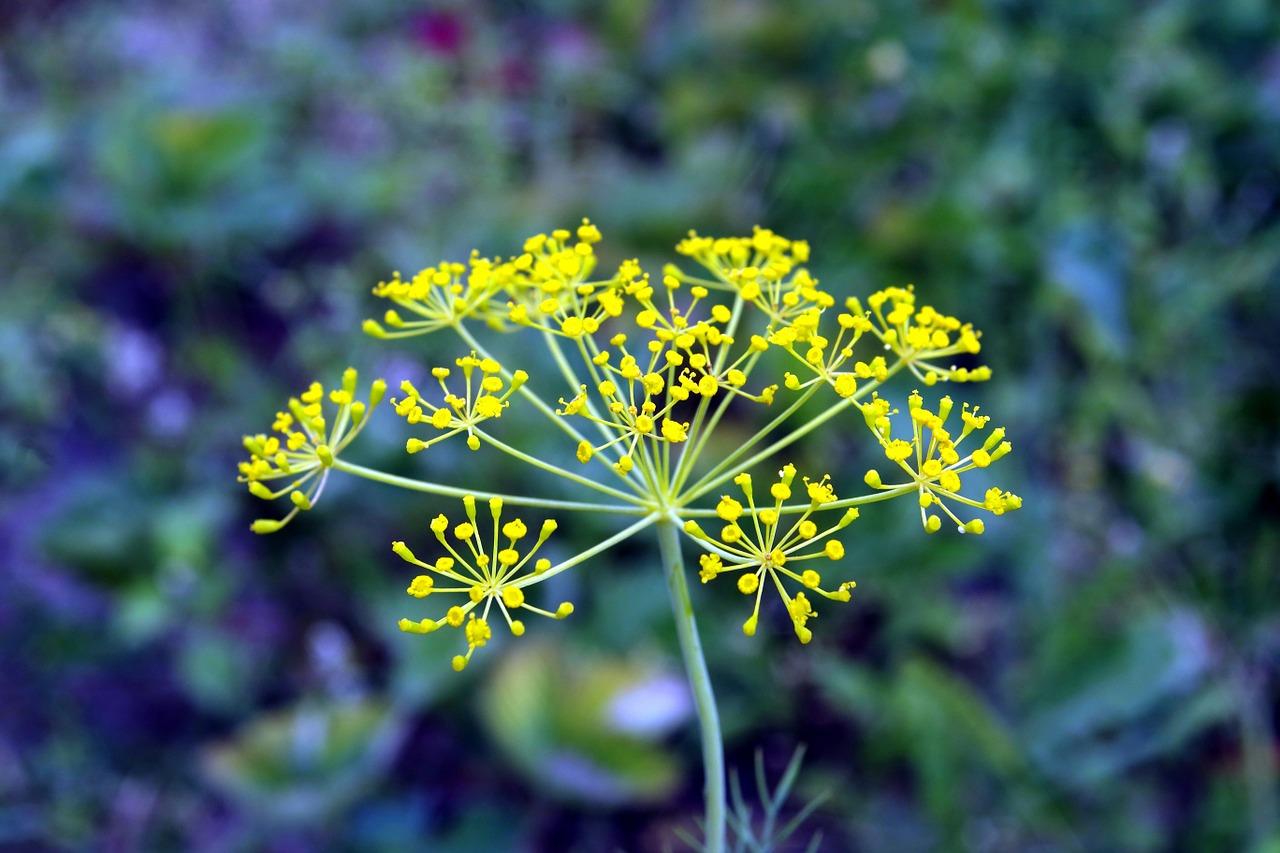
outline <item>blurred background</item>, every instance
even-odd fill
[[[805,826],[834,851],[1280,851],[1276,739],[1280,616],[1280,17],[1266,0],[936,0],[484,1],[209,0],[203,3],[6,0],[0,4],[0,850],[220,850],[660,851],[701,814],[700,764],[662,579],[645,541],[562,576],[576,615],[488,650],[461,676],[448,669],[453,644],[398,633],[396,618],[417,615],[389,540],[425,541],[427,519],[454,504],[336,477],[321,506],[270,538],[247,531],[266,506],[233,481],[242,433],[265,431],[282,402],[315,378],[332,384],[348,364],[396,382],[461,354],[445,336],[385,344],[361,336],[360,319],[380,313],[368,289],[391,270],[514,251],[526,235],[592,217],[605,233],[605,264],[636,256],[656,272],[683,233],[744,234],[756,223],[813,243],[813,271],[840,295],[915,282],[923,300],[979,326],[995,381],[966,391],[1014,440],[997,478],[1026,502],[979,538],[923,534],[911,505],[878,504],[846,538],[858,590],[849,606],[826,609],[812,646],[800,648],[782,620],[745,642],[741,599],[726,583],[693,590],[726,728],[728,761],[750,781],[756,754],[774,781],[800,744],[809,748],[793,805],[831,793]],[[856,424],[795,452],[852,484],[875,458]],[[404,473],[425,470],[403,456],[404,426],[385,409],[349,457]],[[465,485],[505,476],[499,455],[433,449],[436,476]],[[560,526],[565,551],[612,530],[595,523]]]

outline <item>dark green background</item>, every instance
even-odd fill
[[[910,504],[875,506],[846,538],[858,591],[849,606],[824,608],[814,644],[802,649],[777,619],[751,643],[738,634],[743,602],[725,583],[694,589],[725,721],[730,764],[747,772],[758,749],[773,779],[800,743],[809,746],[795,807],[825,790],[832,796],[811,820],[831,850],[1180,851],[1280,849],[1275,743],[1280,487],[1280,15],[1262,0],[899,2],[464,2],[232,0],[178,3],[6,0],[0,17],[0,849],[658,851],[700,812],[700,769],[690,723],[649,740],[610,729],[604,708],[621,689],[652,703],[679,668],[660,575],[646,539],[570,574],[556,592],[579,604],[574,617],[490,650],[461,677],[446,670],[454,646],[398,634],[394,619],[414,613],[390,539],[425,542],[427,519],[451,504],[337,480],[319,508],[274,537],[253,537],[246,525],[264,507],[233,482],[241,433],[265,430],[283,399],[316,377],[332,384],[348,363],[394,381],[461,354],[443,337],[387,346],[360,336],[358,321],[379,311],[368,289],[391,270],[514,250],[525,235],[590,217],[604,230],[607,262],[637,255],[655,272],[683,233],[742,234],[758,223],[812,243],[814,273],[840,294],[914,282],[924,300],[979,326],[995,379],[972,394],[1008,430],[1016,450],[992,472],[1026,504],[981,537],[923,536]],[[854,422],[796,450],[799,465],[828,465],[851,492],[874,456]],[[352,458],[405,470],[403,425],[385,409]],[[440,450],[431,463],[463,485],[508,477],[495,454]],[[558,534],[567,550],[610,531],[583,523]]]

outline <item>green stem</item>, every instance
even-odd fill
[[[526,454],[496,439],[478,428],[474,432],[497,449],[525,463],[557,476],[619,499],[636,503],[638,505],[642,504],[639,498],[588,479],[584,477]]]
[[[716,412],[704,429],[702,425],[711,401],[705,396],[700,402],[688,433],[692,437],[691,446],[680,455],[674,476],[668,479],[670,491],[674,494],[679,492],[723,414],[727,410],[732,394],[720,394]],[[734,307],[724,333],[727,338],[732,338],[735,334],[743,312],[744,302],[740,294],[735,294]],[[730,346],[721,346],[712,368],[712,375],[719,376],[724,369],[724,365],[730,355]],[[759,352],[748,363],[746,373],[758,358]]]
[[[732,476],[731,468],[735,471],[744,469],[734,468],[736,461],[798,411],[806,401],[816,393],[817,385],[808,388],[782,412],[741,445],[727,454],[693,486],[683,491],[681,503],[686,505],[700,495],[717,484],[716,478],[727,472]],[[693,469],[691,465],[685,470],[686,480]],[[685,488],[682,481],[676,488],[677,492]]]
[[[716,290],[737,290],[734,286],[722,279],[716,280],[702,278],[686,274],[681,272],[678,277],[684,282],[703,285]]]
[[[406,489],[449,497],[463,498],[470,495],[478,500],[487,500],[497,497],[514,506],[528,506],[552,510],[579,511],[625,515],[647,515],[652,509],[644,506],[621,506],[537,498],[453,487],[442,484],[402,477],[357,465],[335,458],[332,468],[384,484]]]
[[[915,482],[872,493],[851,498],[845,498],[822,505],[821,510],[832,510],[853,507],[887,500],[918,491],[918,486]],[[683,507],[679,510],[683,518],[709,518],[718,516],[718,509],[714,508],[692,509]],[[779,510],[780,514],[785,515],[811,510],[813,505],[807,503],[783,505]],[[975,506],[982,507],[981,503]]]
[[[554,409],[525,385],[520,387],[518,393],[548,418],[560,429],[574,439],[575,443],[584,440],[583,436],[563,417],[556,414]],[[458,321],[453,327],[462,340],[474,350],[481,357],[491,357],[483,346],[465,327],[462,323]],[[500,374],[510,383],[512,373],[503,367]]]
[[[576,375],[561,349],[556,336],[548,332],[544,332],[543,336],[547,347],[563,376],[569,389],[568,394],[570,398],[580,390],[580,378]],[[600,421],[602,420],[596,408],[590,392],[586,396],[585,405],[586,409],[592,416],[602,437],[607,439],[612,437],[611,433]],[[595,365],[591,363],[589,359],[585,359],[587,368],[595,388],[599,387],[600,379],[595,370]]]
[[[686,578],[678,532],[679,520],[671,514],[657,520],[660,551],[668,582],[677,633],[699,720],[704,769],[705,825],[705,853],[723,853],[726,834],[726,811],[725,776],[722,737],[715,700],[705,659],[701,646]]]
[[[860,387],[853,396],[843,399],[795,430],[739,464],[738,470],[747,470],[822,425],[850,406],[854,405],[868,392],[881,385],[902,368],[905,362],[899,361],[889,368],[885,380],[877,380]],[[681,496],[681,504],[687,504],[734,476],[732,471],[723,471],[729,460],[735,461],[763,436],[771,432],[777,424],[787,417],[812,394],[810,390],[777,419],[741,447]]]
[[[660,517],[656,514],[650,514],[621,531],[578,554],[555,565],[541,573],[527,576],[510,585],[517,587],[524,587],[547,579],[584,561],[628,538],[653,523]]]

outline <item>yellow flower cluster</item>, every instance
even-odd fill
[[[673,296],[682,283],[672,276],[663,277],[667,305],[661,309],[653,300],[654,292],[645,279],[629,290],[640,308],[634,320],[636,326],[650,334],[643,350],[630,351],[626,333],[618,333],[608,341],[613,349],[597,348],[588,363],[603,412],[598,412],[586,385],[581,385],[578,394],[570,400],[561,399],[557,414],[583,416],[619,434],[597,446],[583,439],[576,454],[584,464],[605,448],[622,444],[622,455],[612,467],[623,476],[633,469],[638,446],[641,452],[656,452],[657,443],[679,444],[687,440],[690,423],[670,417],[675,406],[689,399],[710,400],[721,391],[769,406],[778,387],[771,385],[754,394],[745,389],[748,373],[768,344],[761,336],[756,335],[733,361],[728,357],[735,340],[724,332],[724,326],[732,320],[730,309],[717,303],[709,308],[710,319],[690,320],[700,302],[708,297],[710,291],[700,285],[690,288],[691,302],[681,310]],[[651,445],[640,445],[647,438]]]
[[[779,480],[770,486],[773,508],[758,509],[755,504],[751,476],[745,472],[734,478],[747,500],[747,509],[739,501],[727,495],[722,497],[716,508],[717,516],[727,523],[714,540],[695,521],[688,521],[683,529],[708,551],[700,557],[700,579],[705,583],[725,572],[740,571],[737,587],[743,594],[756,596],[753,612],[742,628],[746,636],[753,636],[756,630],[765,582],[770,580],[783,601],[796,633],[802,643],[808,643],[813,635],[806,622],[817,615],[804,590],[810,591],[832,600],[848,602],[854,581],[844,582],[833,591],[824,591],[820,573],[811,567],[799,572],[789,566],[819,558],[840,560],[846,551],[840,541],[828,538],[858,517],[857,508],[849,508],[834,525],[821,530],[810,515],[837,499],[825,476],[817,481],[804,480],[809,504],[783,533],[779,529],[784,516],[783,504],[791,498],[796,471],[793,465],[787,464],[779,473]],[[805,588],[791,596],[783,582],[784,577]]]
[[[918,491],[921,519],[926,531],[935,533],[941,526],[941,518],[927,511],[936,505],[956,524],[958,531],[980,534],[985,530],[981,518],[962,523],[944,501],[953,501],[1000,515],[1021,507],[1021,499],[1017,495],[995,488],[989,489],[981,502],[960,495],[961,475],[978,468],[985,468],[1011,451],[1003,427],[992,430],[981,447],[962,457],[958,446],[972,433],[985,429],[990,419],[964,403],[961,412],[962,428],[959,436],[954,438],[945,425],[954,408],[950,396],[941,397],[937,412],[923,408],[923,398],[914,391],[908,399],[912,436],[910,440],[893,438],[890,414],[896,413],[885,399],[876,397],[860,406],[867,424],[880,443],[886,456],[910,476]],[[908,484],[884,484],[878,471],[872,469],[866,474],[865,482],[875,489],[896,489]]]
[[[729,359],[736,339],[728,332],[735,323],[731,310],[723,304],[713,304],[708,308],[709,319],[691,320],[700,302],[709,298],[709,290],[703,286],[693,286],[690,290],[691,301],[684,309],[678,308],[675,295],[682,285],[678,278],[669,274],[663,276],[666,306],[660,308],[655,302],[653,288],[644,288],[634,294],[640,308],[635,318],[635,326],[652,333],[652,338],[647,343],[651,366],[669,370],[671,394],[678,403],[694,395],[709,399],[720,390],[756,402],[771,404],[778,385],[766,386],[759,394],[753,394],[744,389],[748,375],[767,345],[763,337],[754,334],[736,358]],[[614,345],[620,347],[625,343],[625,335],[614,338]]]
[[[366,333],[379,338],[399,338],[428,333],[455,324],[468,317],[484,318],[495,324],[499,319],[493,312],[491,297],[502,289],[509,277],[509,271],[498,261],[481,257],[478,252],[473,252],[468,265],[445,262],[423,269],[406,282],[396,271],[390,281],[381,282],[372,289],[375,296],[391,300],[410,315],[408,319],[395,309],[387,309],[381,323],[372,319],[365,320],[363,328]]]
[[[826,382],[842,398],[850,398],[858,391],[858,380],[874,379],[879,383],[887,379],[888,371],[883,357],[877,356],[869,362],[856,361],[850,370],[842,369],[853,356],[853,348],[865,332],[871,329],[871,323],[864,314],[843,312],[837,315],[837,329],[834,339],[818,333],[822,311],[812,308],[803,312],[790,323],[774,331],[768,338],[769,343],[782,348],[798,361],[804,370],[814,375],[806,381],[791,372],[784,373],[784,385],[791,390],[799,390],[814,382]],[[854,307],[856,301],[848,300],[849,307]]]
[[[396,272],[390,281],[380,282],[373,290],[374,295],[394,301],[408,316],[389,308],[381,322],[369,318],[364,324],[365,332],[377,338],[396,338],[422,334],[457,325],[467,319],[481,319],[498,328],[505,319],[573,337],[596,329],[602,318],[619,316],[623,303],[612,281],[591,284],[586,280],[597,265],[592,245],[601,239],[599,230],[585,218],[575,235],[565,228],[526,239],[523,253],[508,260],[482,257],[474,251],[467,265],[445,262],[422,270],[406,282]]]
[[[577,230],[577,242],[570,244],[570,231],[558,228],[549,235],[541,234],[529,238],[524,245],[525,253],[513,261],[508,319],[516,325],[536,328],[565,338],[578,338],[596,333],[604,322],[622,315],[625,303],[623,293],[637,285],[621,277],[595,282],[587,281],[596,264],[593,245],[600,240],[599,230],[586,219]]]
[[[471,256],[466,263],[441,262],[405,280],[397,273],[372,290],[391,304],[380,319],[364,321],[368,334],[391,339],[453,328],[470,353],[430,372],[441,392],[425,394],[406,380],[390,405],[421,433],[405,441],[411,455],[461,433],[473,451],[484,442],[536,468],[606,495],[619,503],[600,505],[521,496],[521,504],[640,515],[616,540],[677,517],[702,549],[699,576],[704,583],[729,572],[755,605],[742,630],[755,634],[766,585],[775,588],[801,642],[809,642],[816,597],[848,602],[853,581],[825,586],[813,560],[841,560],[845,547],[834,536],[858,516],[856,505],[902,495],[917,495],[924,529],[934,533],[949,518],[961,532],[983,533],[983,520],[962,521],[952,509],[959,504],[998,515],[1020,508],[1021,498],[995,487],[976,500],[962,495],[962,479],[1010,452],[1003,429],[987,430],[988,418],[964,403],[954,435],[946,426],[954,406],[947,396],[931,411],[917,392],[908,397],[911,434],[893,437],[890,404],[872,392],[900,371],[910,371],[923,385],[986,380],[990,368],[955,366],[981,352],[980,335],[970,324],[917,303],[913,287],[887,287],[865,299],[836,300],[808,271],[809,245],[758,227],[747,237],[713,238],[690,232],[676,250],[705,268],[704,279],[669,265],[651,279],[634,259],[601,276],[596,251],[601,232],[586,218],[579,227],[534,235],[511,258]],[[614,544],[612,537],[552,568],[535,554],[556,526],[548,521],[531,547],[523,521],[501,522],[502,498],[489,500],[492,533],[478,531],[475,498],[467,497],[465,521],[453,526],[441,515],[430,526],[446,553],[431,563],[420,562],[401,541],[392,544],[397,555],[423,569],[408,589],[417,598],[445,592],[463,597],[438,619],[400,620],[401,630],[421,634],[446,626],[462,629],[468,648],[453,661],[460,670],[492,636],[489,618],[496,605],[515,636],[524,632],[518,609],[561,619],[573,610],[567,602],[548,612],[525,602],[525,588]],[[340,451],[361,431],[386,388],[379,379],[366,402],[355,400],[356,372],[348,369],[336,391],[314,384],[277,416],[273,434],[245,437],[249,459],[240,465],[241,482],[262,499],[289,496],[294,505],[286,519],[254,521],[253,530],[270,533],[316,503]],[[785,465],[757,507],[749,473],[739,473],[856,405],[887,458],[907,474],[887,484],[876,469],[865,475],[872,494],[837,500],[827,477],[797,485],[794,465]],[[508,445],[486,432],[485,422],[501,417],[516,392],[567,434],[581,464],[599,459],[625,479],[617,490]],[[524,370],[506,371],[470,331],[475,324],[530,333],[544,344],[559,373],[559,392],[539,397]],[[737,416],[741,402],[772,406],[780,386],[797,393],[765,427],[728,444],[712,441],[719,423]],[[344,472],[430,493],[460,494],[450,486],[361,468],[344,459],[335,465]],[[731,480],[741,489],[741,500],[725,494],[713,508],[696,504]],[[752,375],[775,358],[789,368],[771,382]],[[713,517],[724,525],[714,537],[691,519]],[[724,456],[698,469],[699,455],[720,447]],[[814,404],[829,387],[835,396],[816,414]],[[878,353],[856,353],[866,337]],[[792,505],[792,487],[805,491]],[[266,482],[285,480],[275,491]]]
[[[931,386],[940,380],[963,382],[984,381],[991,377],[990,368],[985,366],[969,369],[952,365],[942,366],[933,362],[959,354],[976,354],[981,350],[980,335],[969,323],[963,324],[955,317],[939,313],[929,305],[916,309],[914,287],[887,287],[868,297],[868,304],[877,324],[870,329],[886,346],[904,360],[909,370],[924,383]],[[861,304],[855,299],[850,299],[850,309],[862,314]]]
[[[443,433],[425,441],[417,437],[407,439],[406,449],[411,455],[461,432],[468,432],[467,444],[471,450],[480,448],[480,439],[474,431],[476,425],[486,420],[500,417],[511,395],[527,382],[527,373],[521,369],[514,372],[509,385],[504,383],[499,363],[491,358],[478,358],[473,351],[469,356],[460,357],[454,362],[462,371],[465,388],[462,396],[451,392],[445,382],[451,375],[449,368],[433,368],[432,373],[444,392],[443,405],[438,406],[426,401],[412,383],[405,379],[400,385],[405,397],[390,400],[397,413],[413,425],[424,421]]]
[[[809,260],[809,244],[804,241],[793,241],[757,226],[751,237],[735,238],[714,238],[698,236],[694,231],[677,245],[676,251],[693,258],[740,295],[747,302],[753,304],[773,320],[783,322],[813,309],[824,310],[835,304],[834,298],[821,289],[805,268],[796,266]]]
[[[536,291],[544,295],[568,292],[588,278],[596,263],[593,245],[601,240],[600,231],[585,218],[574,234],[567,229],[557,229],[548,234],[533,235],[524,242],[523,253],[509,262],[512,280],[521,290]]]
[[[437,516],[429,525],[435,537],[448,553],[429,564],[418,559],[402,541],[392,542],[392,550],[404,560],[427,571],[413,578],[406,592],[417,599],[442,594],[465,595],[465,601],[452,605],[439,619],[399,620],[400,630],[410,633],[429,633],[445,626],[462,629],[467,643],[467,652],[453,657],[453,668],[459,671],[466,667],[476,649],[485,646],[493,636],[489,621],[492,608],[496,605],[514,636],[522,636],[525,629],[523,622],[511,614],[526,611],[556,619],[564,619],[574,611],[571,603],[561,603],[554,612],[535,607],[526,600],[525,588],[538,582],[551,565],[546,558],[537,559],[529,571],[524,571],[539,549],[558,526],[554,520],[545,520],[534,545],[521,555],[520,544],[530,531],[519,517],[502,524],[503,499],[495,497],[489,501],[492,529],[487,537],[479,528],[475,497],[467,496],[463,500],[467,520],[452,527],[444,515]],[[437,586],[438,580],[449,585]]]
[[[318,381],[297,397],[289,399],[286,411],[277,412],[272,428],[274,433],[245,436],[242,443],[251,456],[239,464],[239,482],[247,483],[250,492],[259,498],[271,500],[288,494],[294,506],[284,519],[258,519],[251,525],[255,533],[276,532],[300,512],[311,509],[319,499],[335,458],[363,430],[373,408],[380,402],[386,391],[386,384],[381,378],[372,382],[368,403],[354,399],[359,375],[353,367],[343,373],[341,387],[327,392]],[[264,481],[287,479],[289,483],[273,490]],[[331,417],[325,417],[326,400],[335,407]]]

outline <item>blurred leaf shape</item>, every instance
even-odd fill
[[[41,533],[39,544],[48,558],[78,570],[89,581],[109,588],[126,586],[132,578],[148,573],[155,563],[149,540],[149,510],[153,508],[145,498],[109,479],[110,475],[94,473],[80,478],[75,489],[46,525]]]
[[[1169,612],[1154,612],[1134,618],[1122,631],[1118,642],[1108,648],[1095,643],[1086,650],[1090,656],[1107,655],[1092,668],[1089,677],[1063,698],[1031,715],[1023,733],[1029,753],[1043,774],[1072,786],[1084,787],[1116,775],[1143,760],[1172,751],[1199,732],[1233,714],[1233,703],[1228,686],[1212,677],[1213,658],[1205,625],[1191,610]]]
[[[301,229],[309,209],[290,175],[286,150],[288,146],[266,104],[251,102],[201,110],[166,105],[151,97],[139,103],[124,103],[100,119],[91,159],[102,181],[110,224],[147,251],[162,256],[175,252],[211,252],[229,242],[250,240],[256,245],[269,244]]]
[[[304,702],[292,708],[265,714],[249,722],[228,741],[208,747],[202,755],[202,769],[207,780],[247,810],[272,822],[309,823],[329,817],[353,803],[382,773],[396,753],[404,733],[403,723],[385,701],[371,699],[337,703]]]
[[[972,774],[976,771],[988,773],[1008,784],[1019,781],[1024,762],[1013,732],[973,687],[935,663],[918,658],[905,662],[895,683],[890,712],[903,737],[903,744],[919,777],[922,798],[929,811],[953,836],[960,831],[973,804],[956,789],[961,780],[969,779],[969,797],[975,792]]]
[[[866,726],[869,763],[904,756],[913,768],[921,802],[949,845],[957,845],[974,828],[973,815],[984,813],[993,797],[1006,797],[1017,806],[1011,820],[1021,831],[1059,836],[1072,832],[1040,788],[1017,728],[1007,722],[982,692],[942,666],[922,657],[911,657],[887,676],[831,656],[820,662],[825,676],[820,683],[826,699]],[[898,819],[867,815],[881,832],[899,833],[908,829]],[[916,847],[925,843],[919,836],[896,836],[899,843]]]
[[[674,674],[651,663],[628,658],[591,658],[573,654],[558,645],[542,644],[510,649],[489,680],[482,702],[482,718],[490,734],[512,763],[535,784],[563,798],[612,805],[657,801],[669,795],[681,777],[677,757],[659,741],[689,716],[692,704],[683,682]]]
[[[60,143],[58,132],[51,123],[41,120],[13,130],[7,135],[0,138],[0,204],[4,204],[25,182],[33,182],[42,178],[47,182],[52,178]]]
[[[1128,318],[1126,300],[1128,286],[1129,262],[1122,236],[1099,223],[1082,223],[1064,229],[1057,235],[1047,253],[1046,262],[1047,274],[1052,283],[1073,297],[1099,343],[1111,351],[1126,353],[1132,341],[1132,332]]]

